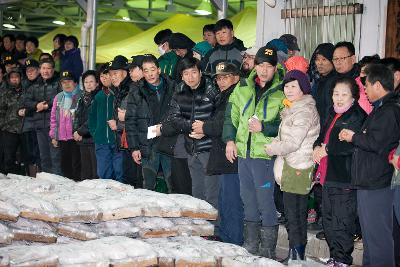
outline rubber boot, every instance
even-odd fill
[[[260,241],[260,227],[261,229],[260,223],[256,222],[252,222],[246,221],[244,223],[244,227],[243,231],[244,239],[243,247],[250,253],[254,255],[257,255],[259,251]]]
[[[276,260],[276,249],[278,234],[278,225],[274,226],[264,227],[261,228],[261,241],[260,245],[259,254],[260,256]]]

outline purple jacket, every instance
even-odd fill
[[[50,129],[49,136],[53,139],[60,140],[64,141],[73,139],[73,127],[74,113],[77,106],[77,103],[81,95],[79,87],[76,93],[72,95],[72,101],[71,106],[68,110],[63,108],[65,98],[64,92],[60,92],[54,97],[53,104],[51,112],[50,121]]]

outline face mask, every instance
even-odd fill
[[[165,54],[165,50],[161,47],[163,47],[163,45],[159,45],[161,46],[158,46],[158,51],[160,55],[164,55]]]

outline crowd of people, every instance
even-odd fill
[[[41,52],[37,38],[8,34],[3,36],[1,45],[0,88],[1,172],[18,173],[34,177],[40,171],[61,175],[77,181],[88,179],[112,179],[141,188],[167,193],[189,194],[208,202],[219,211],[215,238],[243,246],[251,253],[275,259],[279,223],[283,223],[288,231],[289,255],[281,261],[304,260],[308,228],[323,230],[316,235],[328,242],[330,257],[327,266],[351,266],[355,237],[363,241],[363,266],[382,267],[400,266],[400,159],[400,60],[395,58],[381,58],[377,55],[363,57],[358,63],[354,45],[347,41],[319,44],[309,60],[299,55],[300,49],[295,36],[286,34],[269,41],[265,46],[245,48],[242,41],[235,37],[231,21],[223,19],[203,27],[203,42],[196,43],[184,34],[166,29],[159,31],[153,39],[161,56],[149,54],[132,56],[131,62],[119,54],[111,61],[84,73],[77,37],[59,34],[54,37],[54,51],[50,54]],[[311,225],[307,223],[310,194],[315,198],[316,222]]]

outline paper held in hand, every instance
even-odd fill
[[[147,135],[147,139],[152,139],[156,137],[156,131],[157,125],[152,125],[154,126],[149,126],[148,129]]]

